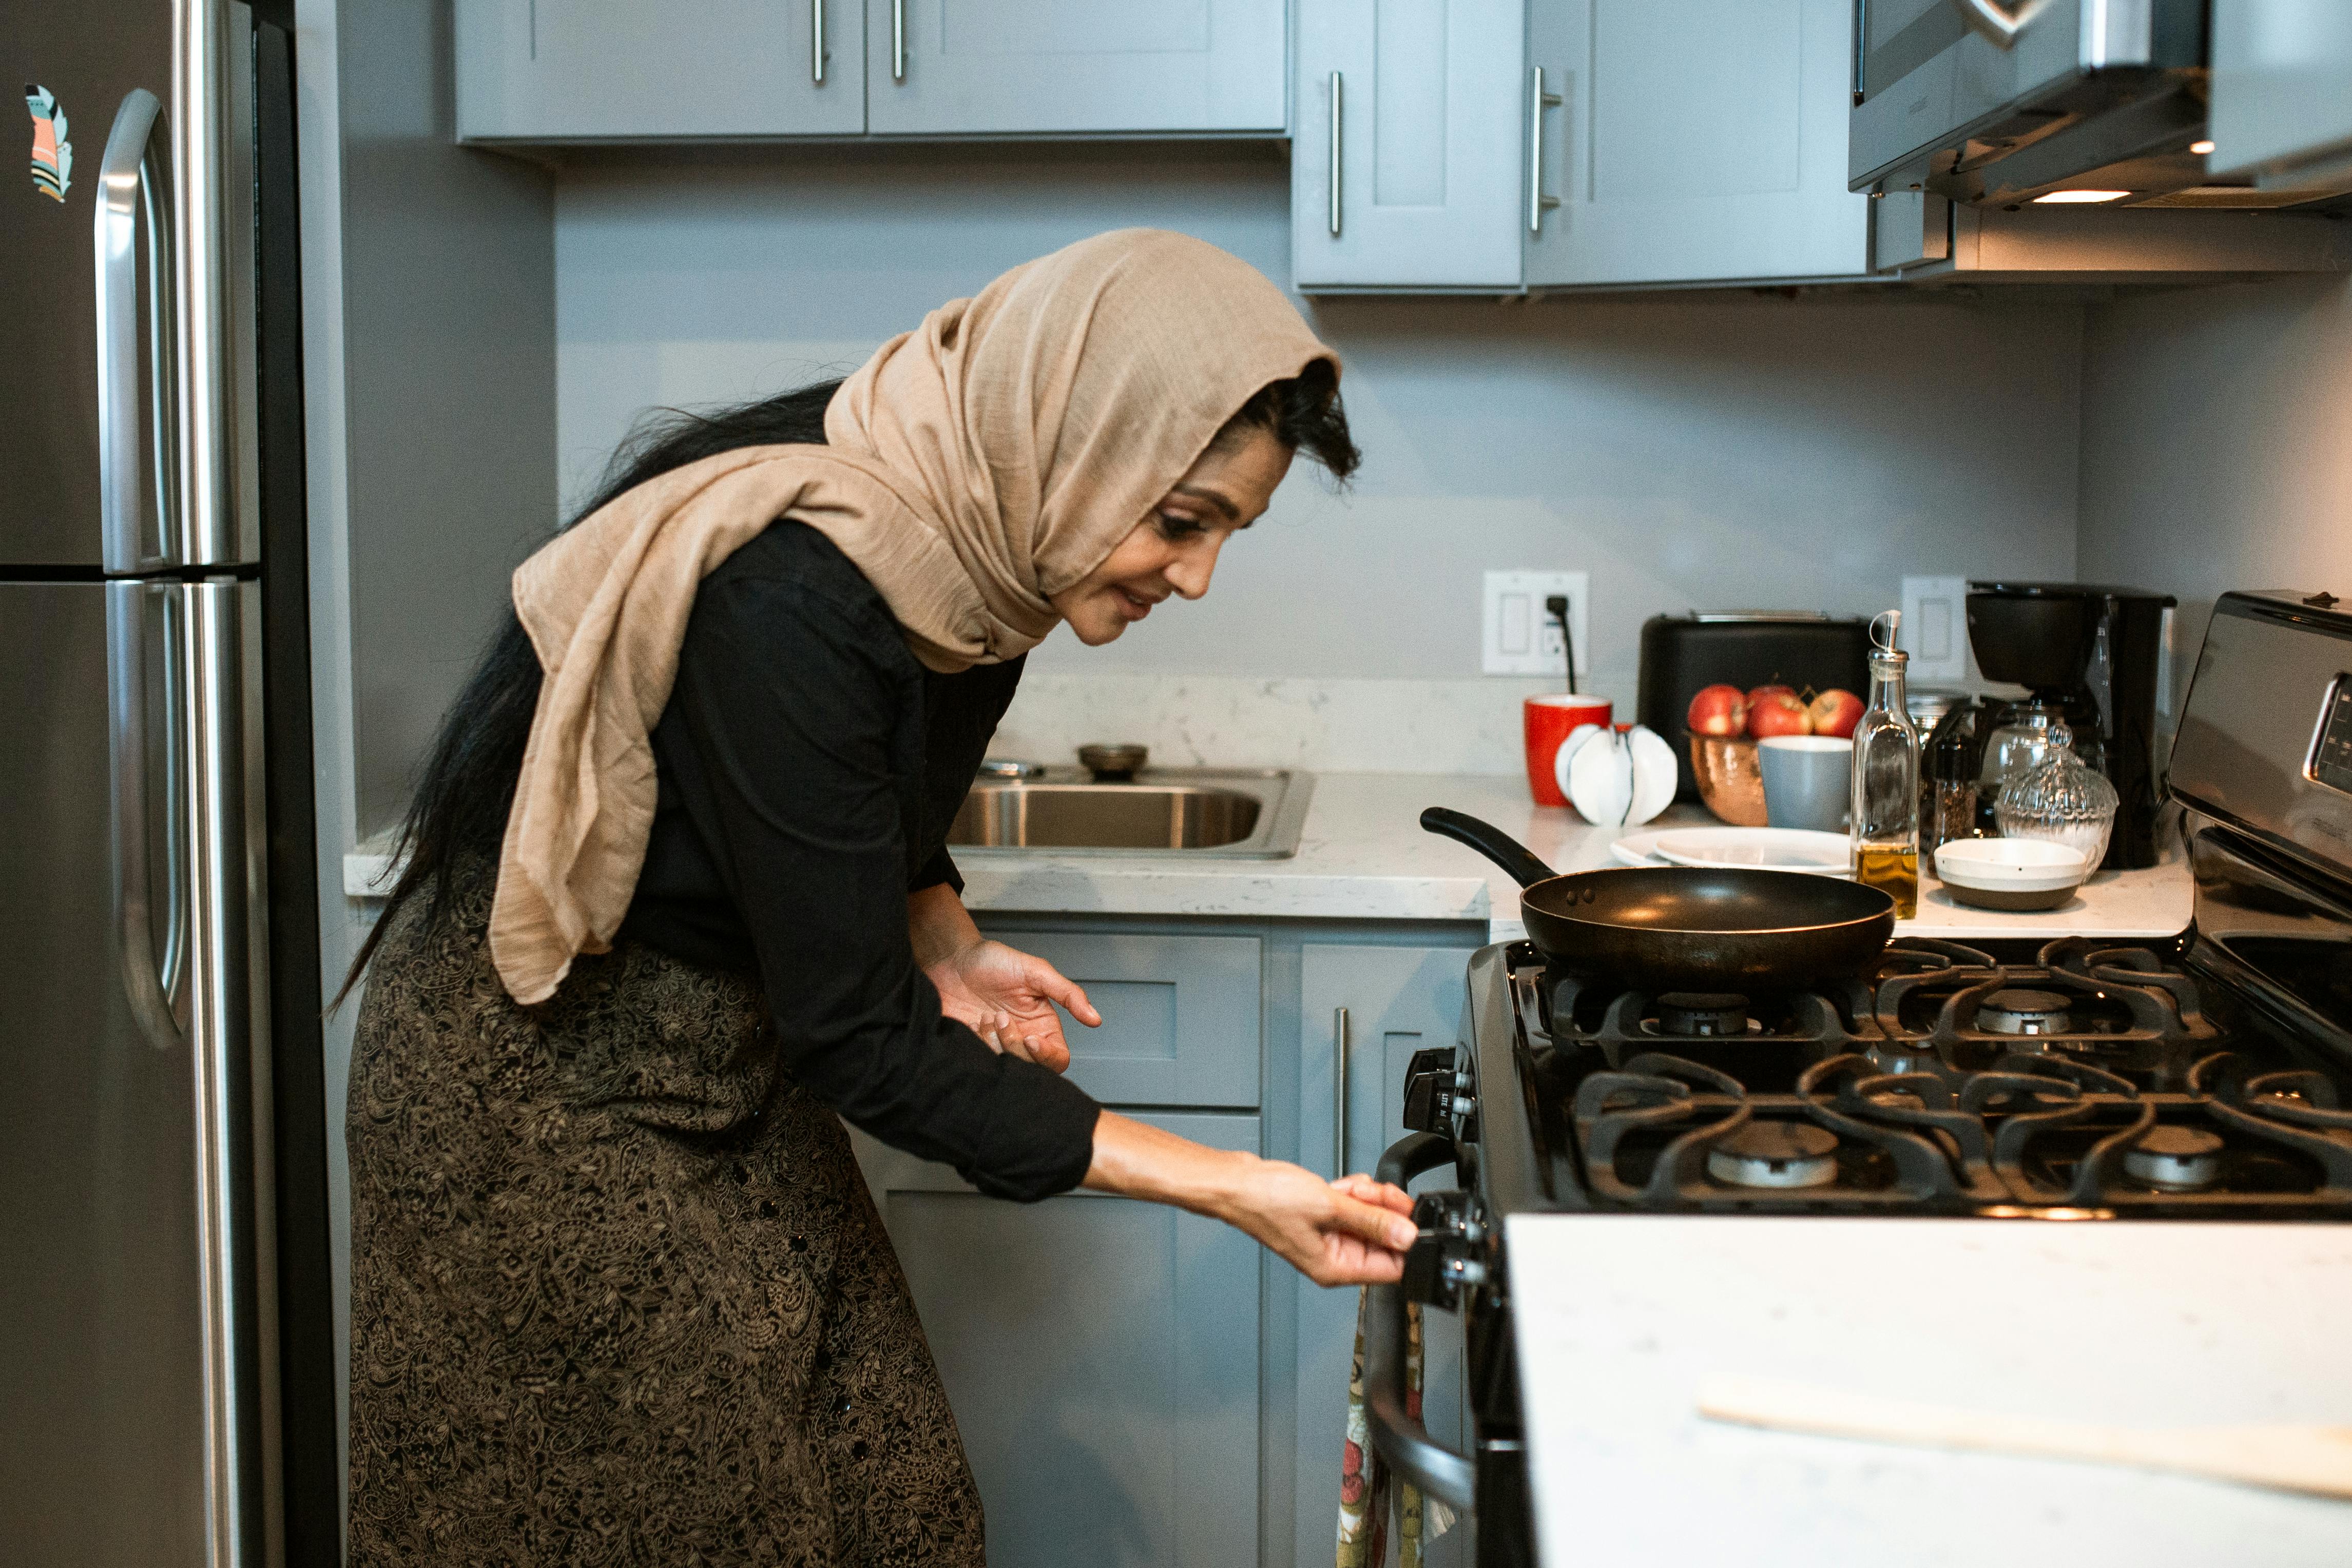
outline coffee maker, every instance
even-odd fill
[[[1970,582],[1965,608],[1970,644],[1979,671],[1991,681],[2025,686],[2031,695],[2021,703],[1981,697],[1948,712],[1927,742],[1924,769],[1937,804],[1936,821],[1922,824],[1937,841],[1969,832],[1994,832],[1993,789],[1982,782],[1987,743],[1997,735],[2063,718],[2076,755],[2115,785],[2120,803],[2102,869],[2134,869],[2157,862],[2156,823],[2160,797],[2155,752],[2157,692],[2170,595],[2112,586],[1993,580]]]

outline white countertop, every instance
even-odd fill
[[[1377,774],[1318,774],[1298,854],[1282,861],[1204,861],[1175,866],[1144,858],[959,852],[967,904],[976,910],[1324,918],[1483,921],[1495,942],[1524,936],[1513,879],[1472,851],[1419,828],[1422,809],[1442,805],[1492,821],[1562,873],[1612,866],[1610,846],[1622,830],[1596,828],[1565,808],[1537,808],[1519,778]],[[2177,849],[2166,864],[2143,872],[2099,873],[2067,905],[2043,915],[2018,915],[1959,906],[1928,876],[1917,920],[1899,923],[1896,934],[1958,940],[2066,936],[2164,937],[2180,932],[2191,919],[2190,883]],[[1715,818],[1697,806],[1673,808],[1659,822],[1714,823]]]
[[[1696,1416],[1699,1390],[1727,1375],[2004,1415],[2139,1427],[2284,1424],[2342,1427],[2352,1413],[2352,1371],[2336,1310],[2352,1289],[2352,1226],[2147,1221],[2082,1224],[1934,1218],[1543,1214],[1512,1217],[1507,1239],[1539,1563],[1737,1563],[1741,1568],[1990,1567],[2336,1568],[2352,1561],[2352,1502],[2126,1468],[1993,1453],[1958,1452],[1717,1424]]]
[[[1612,865],[1609,848],[1620,831],[1593,827],[1565,808],[1536,808],[1519,778],[1328,772],[1318,775],[1298,853],[1284,860],[1204,859],[1180,863],[1149,856],[1060,856],[1040,852],[960,851],[955,858],[966,882],[965,901],[974,911],[1201,916],[1483,922],[1490,941],[1523,937],[1515,883],[1473,851],[1421,830],[1417,818],[1425,806],[1447,806],[1493,822],[1562,872]],[[2183,930],[2190,919],[2190,883],[2177,848],[2165,864],[2144,872],[2097,874],[2064,908],[2041,915],[2015,915],[1961,907],[1927,877],[1918,919],[1898,924],[1897,935],[1966,940],[2077,935],[2161,938]],[[371,897],[388,866],[382,844],[371,841],[344,858],[345,893]],[[1712,822],[1697,807],[1676,807],[1661,822]]]

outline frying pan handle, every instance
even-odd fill
[[[1507,833],[1481,820],[1447,808],[1431,807],[1421,812],[1420,822],[1424,830],[1456,841],[1482,853],[1514,876],[1523,888],[1551,879],[1558,873]]]

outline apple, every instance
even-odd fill
[[[1706,686],[1695,695],[1687,711],[1686,721],[1689,730],[1696,734],[1732,737],[1742,733],[1748,717],[1748,697],[1738,688],[1723,683]]]
[[[1812,724],[1807,706],[1796,694],[1785,687],[1768,687],[1752,694],[1748,716],[1748,734],[1757,738],[1777,736],[1800,736],[1811,733]]]
[[[1853,694],[1843,689],[1832,688],[1817,695],[1808,709],[1813,733],[1840,738],[1850,737],[1864,711],[1864,703]]]

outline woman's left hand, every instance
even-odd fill
[[[1071,1056],[1055,1003],[1091,1028],[1102,1020],[1081,988],[1043,959],[984,937],[961,947],[924,968],[940,994],[943,1012],[970,1027],[992,1049],[1031,1061],[1057,1072],[1066,1070]]]

